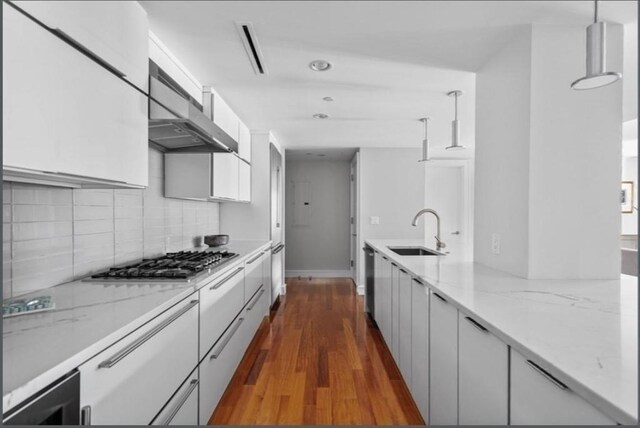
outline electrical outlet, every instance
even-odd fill
[[[500,236],[501,235],[493,233],[491,237],[492,238],[491,245],[491,250],[493,254],[500,254]]]
[[[375,225],[381,224],[380,223],[380,218],[377,216],[371,216],[370,219],[370,224]]]

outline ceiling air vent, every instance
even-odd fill
[[[264,63],[264,59],[251,23],[249,22],[236,22],[236,26],[250,61],[255,73],[259,75],[264,75],[268,73]]]

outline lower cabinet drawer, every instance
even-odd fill
[[[247,326],[242,353],[243,355],[244,353],[251,342],[264,316],[268,312],[269,302],[268,291],[266,286],[262,286],[249,300],[244,310]]]
[[[247,325],[244,310],[231,324],[216,344],[200,363],[200,396],[199,425],[207,424],[235,371],[242,357],[244,350],[243,342],[245,342]]]
[[[511,349],[511,365],[510,378],[511,382],[510,399],[510,425],[616,425],[616,422],[598,410],[537,364],[532,360],[528,360],[518,352]]]
[[[262,253],[260,253],[248,259],[248,260],[245,264],[245,283],[244,302],[247,303],[248,301],[263,284],[263,279],[262,262],[263,258]]]
[[[244,305],[244,289],[243,285],[244,279],[244,266],[240,266],[230,270],[219,278],[214,280],[200,289],[200,352],[199,359],[203,359],[213,345],[218,340],[225,330],[242,309]]]
[[[180,387],[169,401],[155,418],[151,425],[166,425],[193,426],[198,424],[198,388],[199,382],[198,369],[196,368]]]
[[[145,425],[150,423],[184,380],[197,365],[198,359],[198,300],[187,299],[186,301],[175,306],[80,366],[81,380],[80,403],[85,424],[106,425]]]

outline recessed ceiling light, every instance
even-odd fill
[[[314,154],[312,153],[306,153],[306,155],[310,155],[310,156]]]
[[[313,60],[309,65],[310,68],[315,71],[325,71],[329,70],[332,66],[333,65],[329,62],[325,60]]]
[[[321,157],[323,157],[327,155],[325,154],[319,153],[321,154],[316,154],[316,156]]]
[[[323,100],[329,102],[331,102],[335,100],[332,97],[328,96],[327,97],[323,97]]]
[[[313,117],[317,119],[327,119],[329,116],[327,114],[322,113],[318,113],[313,115]]]

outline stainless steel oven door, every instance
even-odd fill
[[[80,401],[79,397],[80,389],[80,373],[75,370],[73,372],[53,383],[44,389],[28,399],[22,404],[5,415],[3,415],[3,425],[80,425]]]

